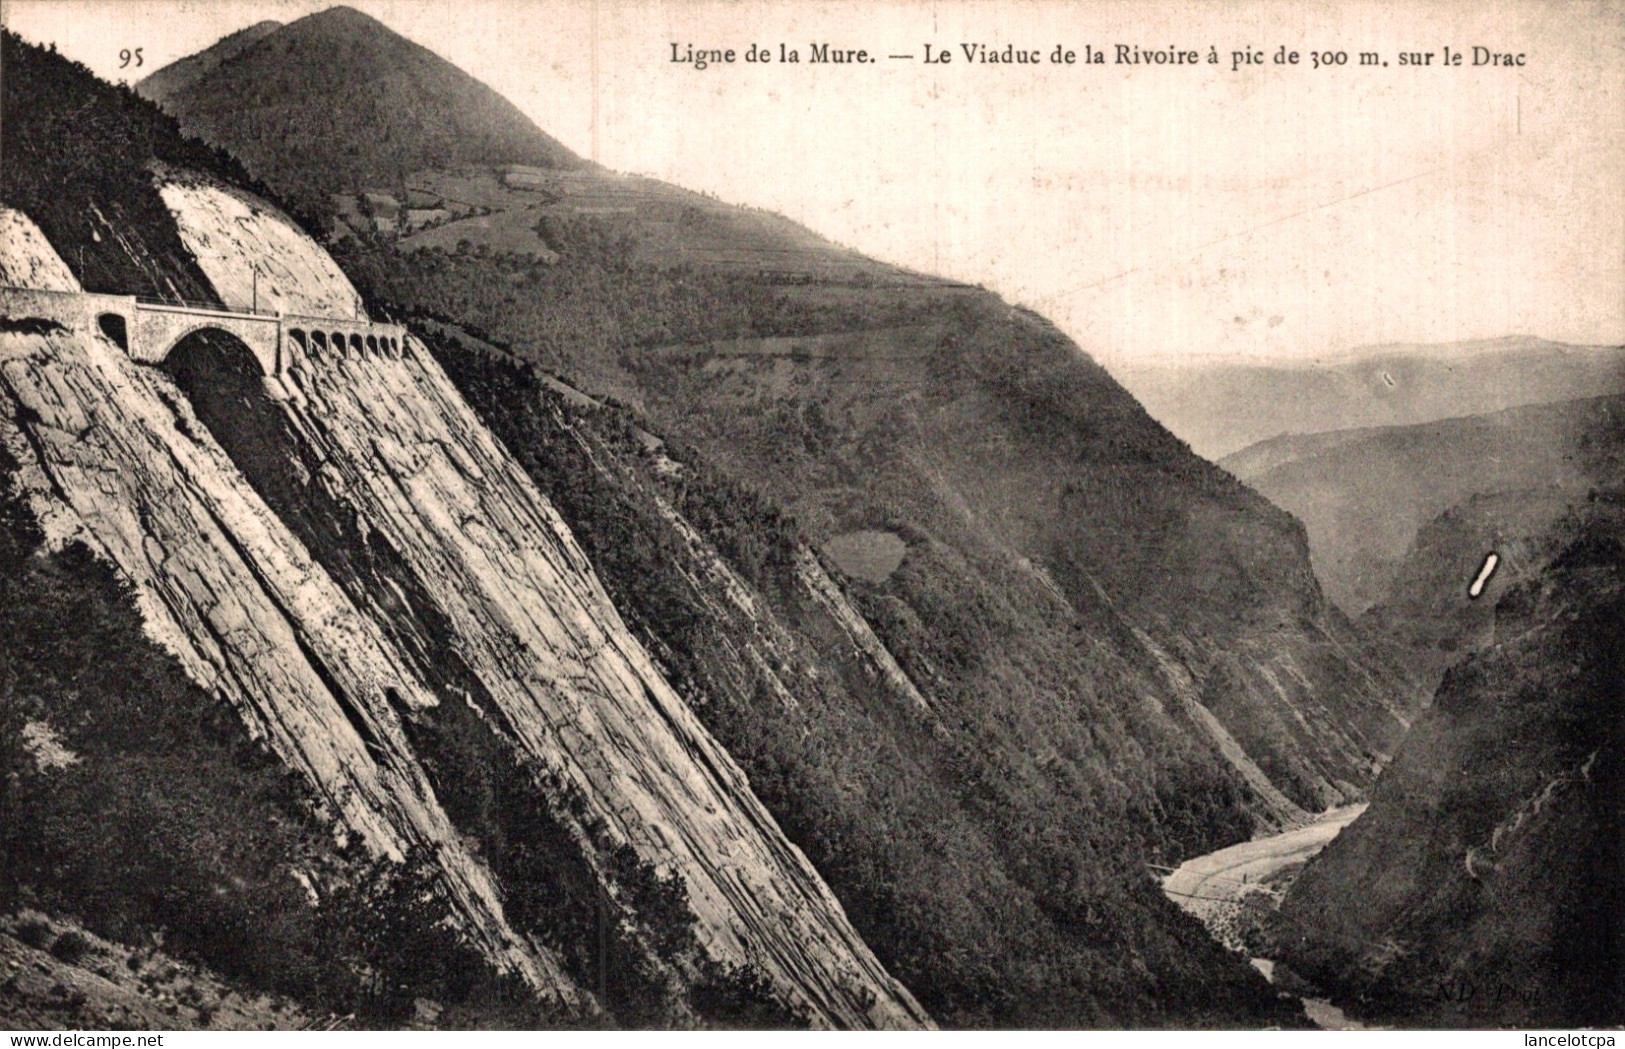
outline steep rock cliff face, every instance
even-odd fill
[[[221,690],[243,713],[251,729],[316,786],[338,820],[377,852],[401,858],[414,845],[437,852],[445,886],[489,957],[539,989],[570,1000],[578,994],[548,956],[529,949],[504,921],[497,891],[486,869],[464,850],[383,697],[387,687],[419,706],[437,702],[395,656],[374,624],[360,616],[332,580],[264,506],[164,375],[135,363],[99,332],[67,329],[49,332],[7,331],[0,370],[9,409],[4,436],[47,533],[59,540],[80,539],[115,563],[134,585],[149,629],[203,685]]]
[[[79,282],[50,246],[43,234],[29,217],[14,209],[0,207],[0,283],[17,287],[56,291],[81,291]]]
[[[323,250],[310,250],[309,238],[283,214],[265,200],[196,174],[159,166],[158,190],[174,217],[181,238],[226,306],[236,309],[253,307],[262,311],[310,316],[358,317],[360,298],[344,273]]]
[[[714,968],[762,976],[775,996],[819,1026],[921,1026],[930,1020],[869,952],[811,866],[782,835],[731,760],[697,722],[629,635],[562,521],[463,404],[430,357],[410,341],[403,355],[298,360],[281,381],[290,397],[271,401],[240,344],[219,333],[183,338],[161,372],[135,364],[94,331],[6,332],[2,380],[16,412],[6,437],[23,456],[41,510],[106,554],[136,583],[153,630],[198,677],[225,692],[289,762],[313,780],[344,824],[386,854],[426,844],[486,953],[545,992],[592,1007],[552,953],[505,916],[495,847],[472,830],[449,737],[458,733],[497,748],[555,803],[552,819],[584,859],[616,914],[638,913],[627,864],[654,870],[655,885],[675,885],[696,951],[677,949],[646,928],[637,934],[653,965],[692,985]],[[226,302],[237,302],[256,265],[286,308],[331,310],[345,287],[330,259],[267,209],[215,188],[169,180],[162,187],[180,234]]]

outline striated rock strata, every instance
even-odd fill
[[[518,756],[540,789],[564,793],[571,832],[582,841],[625,850],[680,883],[704,959],[762,973],[776,994],[820,1027],[929,1026],[929,1018],[873,957],[811,865],[781,834],[729,756],[714,742],[629,634],[562,520],[458,397],[433,359],[410,341],[403,356],[314,356],[290,366],[274,400],[224,334],[184,338],[162,371],[136,364],[96,331],[77,328],[0,334],[0,388],[13,408],[3,436],[20,456],[36,506],[56,536],[77,535],[110,559],[134,582],[151,628],[199,681],[219,689],[283,758],[313,782],[343,825],[386,855],[424,846],[433,856],[472,936],[501,966],[586,1013],[594,1007],[548,950],[506,918],[500,884],[446,811],[432,770],[414,747],[412,727],[448,704],[461,704]],[[165,192],[183,240],[202,259],[216,245],[208,274],[222,298],[234,302],[251,266],[268,265],[288,301],[334,305],[331,283],[299,288],[300,274],[336,273],[319,249],[266,210],[218,229],[235,210],[197,187]]]

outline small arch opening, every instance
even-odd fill
[[[372,335],[367,335],[365,342],[365,346],[370,353],[376,354],[379,350],[379,346],[377,338]]]
[[[347,345],[347,341],[342,332],[334,332],[329,335],[331,345],[337,354],[344,355]]]
[[[325,333],[318,331],[312,331],[310,335],[314,349],[320,353],[325,355],[328,349]]]
[[[305,332],[300,329],[289,329],[288,334],[292,342],[299,347],[300,350],[308,352],[308,346]]]
[[[102,313],[97,318],[98,327],[105,336],[126,352],[129,352],[128,332],[125,319],[122,315],[115,313]]]
[[[352,334],[348,337],[351,350],[358,356],[362,355],[363,351],[363,343],[359,334]]]

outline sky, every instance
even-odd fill
[[[1107,361],[1209,355],[1314,358],[1372,344],[1445,342],[1523,334],[1576,343],[1625,343],[1625,3],[1221,2],[982,0],[978,2],[572,2],[568,0],[351,0],[355,6],[483,79],[569,148],[604,164],[782,213],[878,259],[983,285],[1049,316],[1093,354]],[[76,58],[109,80],[133,79],[263,18],[286,22],[329,5],[318,0],[0,0],[7,26]],[[1039,51],[1037,66],[967,62],[961,44]],[[1198,52],[1197,64],[1119,63],[1117,47]],[[871,64],[811,64],[812,44],[871,51]],[[672,59],[673,49],[734,49],[735,61],[701,68]],[[780,42],[800,52],[802,64],[744,62],[753,42],[777,56]],[[1474,47],[1523,58],[1521,65],[1473,64]],[[1071,66],[1047,61],[1056,44],[1080,57]],[[120,69],[122,51],[140,48],[143,67]],[[1333,53],[1332,63],[1315,70],[1311,52]],[[1104,54],[1104,64],[1085,64],[1086,46]],[[1461,66],[1445,65],[1445,47],[1464,55]],[[925,64],[926,45],[952,62]],[[1388,64],[1360,65],[1360,51]]]

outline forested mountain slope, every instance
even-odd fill
[[[1405,1025],[1555,1027],[1619,1025],[1625,1015],[1625,938],[1622,934],[1625,821],[1625,673],[1619,631],[1625,620],[1625,504],[1615,489],[1558,522],[1526,556],[1543,566],[1503,593],[1494,608],[1493,642],[1447,672],[1436,698],[1378,781],[1370,808],[1309,865],[1283,901],[1275,932],[1280,956],[1362,1015]]]
[[[160,102],[187,88],[198,79],[212,72],[225,62],[235,57],[250,46],[281,27],[281,22],[265,20],[230,34],[205,50],[183,58],[166,66],[143,79],[137,87],[143,97]]]
[[[138,89],[179,118],[183,132],[210,141],[229,141],[232,152],[302,212],[326,206],[328,194],[344,191],[388,171],[388,186],[420,167],[502,162],[571,169],[585,163],[539,129],[501,96],[423,47],[381,29],[376,21],[350,8],[338,7],[272,29],[249,40],[236,33],[208,50],[147,77]]]

